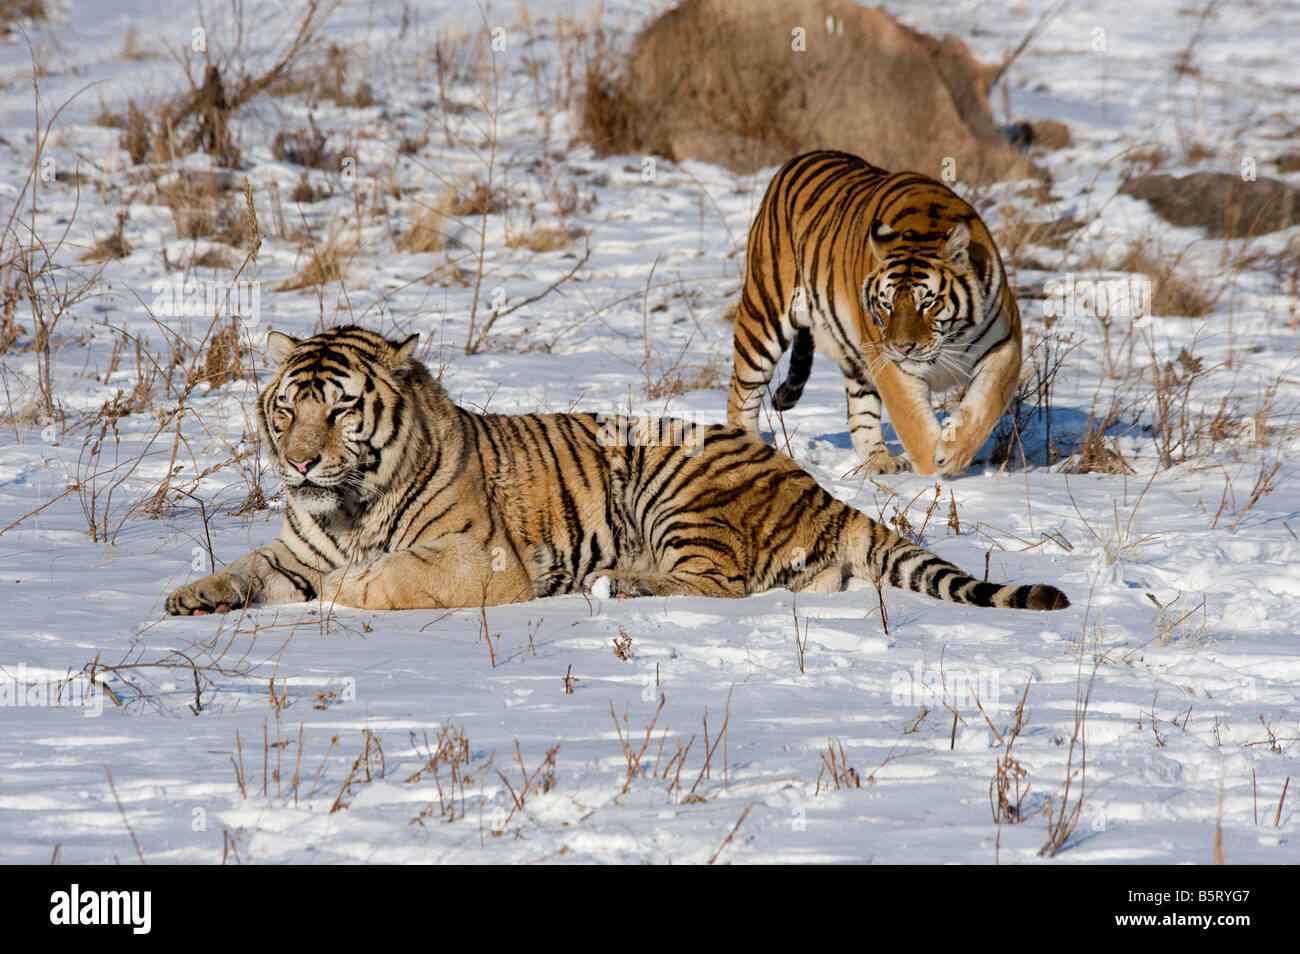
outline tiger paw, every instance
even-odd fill
[[[855,467],[851,473],[857,474],[863,473],[869,476],[900,473],[912,470],[911,463],[904,457],[892,454],[882,445],[879,449],[865,456],[862,463]]]
[[[970,441],[961,439],[953,441],[941,440],[935,444],[934,464],[936,473],[946,476],[955,476],[966,471],[970,465],[975,453],[978,449],[978,444],[972,446]]]
[[[940,425],[938,436],[934,446],[933,464],[936,472],[941,475],[950,476],[965,472],[980,444],[973,441],[960,410],[947,417]]]
[[[168,615],[207,615],[213,613],[225,613],[236,607],[242,607],[247,600],[236,579],[228,574],[218,573],[177,589],[166,599],[165,608]]]
[[[650,578],[625,573],[613,574],[597,571],[587,577],[583,590],[594,598],[603,600],[608,599],[618,599],[623,600],[642,596],[657,595]]]

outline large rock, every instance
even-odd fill
[[[1247,181],[1235,174],[1204,172],[1180,177],[1164,174],[1153,174],[1125,183],[1119,192],[1150,202],[1155,212],[1175,226],[1205,228],[1214,237],[1244,237],[1279,230],[1300,222],[1300,191],[1280,180],[1263,178]]]
[[[716,0],[688,0],[651,23],[636,38],[624,76],[636,147],[678,159],[691,157],[746,172],[777,165],[796,154],[814,148],[842,148],[890,170],[916,170],[938,178],[948,170],[959,180],[973,182],[1022,177],[1031,170],[1026,159],[1007,145],[993,121],[987,100],[993,74],[974,60],[963,42],[950,36],[939,41],[900,24],[883,11],[842,0],[753,0],[742,5]]]

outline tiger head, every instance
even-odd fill
[[[396,414],[412,368],[423,368],[411,359],[419,335],[413,334],[397,344],[372,331],[345,325],[304,341],[271,330],[266,348],[279,371],[259,396],[259,416],[263,439],[282,478],[289,501],[311,514],[326,515],[348,503],[378,497],[391,481],[399,455],[385,455],[386,448],[400,445],[404,427]]]
[[[971,228],[960,221],[946,232],[923,234],[896,231],[880,221],[873,225],[867,237],[876,266],[860,288],[865,311],[874,327],[867,330],[870,339],[881,343],[887,356],[906,370],[916,373],[943,361],[944,350],[959,343],[981,322],[990,276],[987,271],[991,263],[987,249],[972,240]]]

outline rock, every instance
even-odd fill
[[[1070,147],[1072,142],[1068,127],[1063,123],[1053,120],[1036,120],[1028,123],[1032,134],[1031,145],[1051,150],[1055,150]]]
[[[1244,182],[1238,174],[1203,172],[1180,177],[1164,174],[1153,174],[1125,183],[1119,193],[1150,202],[1156,213],[1175,226],[1206,228],[1211,236],[1223,238],[1246,237],[1283,229],[1300,222],[1300,191],[1284,182],[1266,177]]]
[[[949,36],[939,40],[903,26],[880,9],[863,7],[847,0],[756,0],[742,5],[716,0],[688,0],[647,25],[635,40],[623,77],[625,101],[630,105],[632,141],[637,148],[679,160],[691,157],[747,173],[778,165],[798,153],[817,148],[843,149],[890,170],[910,169],[934,176],[974,183],[1024,177],[1034,171],[1026,158],[1008,146],[994,122],[987,102],[993,72],[975,61],[962,41]]]

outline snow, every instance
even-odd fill
[[[1112,278],[1127,246],[1142,237],[1222,292],[1204,318],[1147,316],[1130,327],[1073,312],[1049,328],[1064,355],[1053,393],[1052,439],[1069,455],[1096,409],[1125,394],[1138,409],[1112,431],[1134,474],[1071,474],[1064,458],[1044,465],[1045,422],[1031,418],[1024,466],[981,464],[936,489],[933,477],[853,475],[840,375],[820,357],[800,405],[763,428],[839,497],[884,520],[903,509],[930,548],[978,575],[988,555],[989,579],[1058,584],[1074,605],[1055,614],[968,609],[893,590],[861,586],[827,596],[774,591],[739,601],[568,596],[482,611],[374,613],[298,604],[188,620],[163,616],[165,595],[211,567],[234,559],[278,532],[277,481],[256,462],[251,377],[191,392],[177,433],[162,375],[146,405],[106,426],[88,419],[136,380],[135,335],[166,361],[172,333],[200,340],[207,316],[148,316],[156,281],[230,279],[232,269],[173,270],[211,245],[176,237],[170,212],[138,189],[116,131],[92,124],[101,110],[157,102],[186,83],[168,49],[187,50],[193,25],[153,0],[69,0],[30,35],[48,70],[40,85],[42,119],[90,83],[59,117],[45,154],[83,179],[39,184],[38,234],[69,232],[68,265],[130,209],[123,236],[130,250],[56,329],[53,378],[64,420],[5,417],[0,458],[0,861],[22,863],[134,861],[133,833],[147,862],[289,862],[724,862],[1209,863],[1218,828],[1230,863],[1296,862],[1294,792],[1273,822],[1285,781],[1300,774],[1300,571],[1296,293],[1275,264],[1300,230],[1226,243],[1162,223],[1144,203],[1115,195],[1132,146],[1164,147],[1171,172],[1238,168],[1243,157],[1299,186],[1268,163],[1295,146],[1300,100],[1289,63],[1300,16],[1296,6],[1220,2],[1192,49],[1200,80],[1171,66],[1194,38],[1200,6],[1174,15],[1158,0],[1107,0],[1069,7],[1012,64],[997,119],[1063,119],[1076,144],[1034,158],[1053,174],[1053,200],[1040,201],[1012,182],[968,191],[993,229],[1015,215],[1086,223],[1068,250],[1034,247],[1041,270],[1017,269],[1027,336],[1047,331],[1039,288],[1066,275]],[[563,226],[586,231],[592,255],[575,280],[496,322],[479,354],[464,354],[474,287],[422,281],[442,256],[396,252],[393,240],[451,180],[483,170],[468,142],[481,145],[482,105],[471,82],[450,92],[467,110],[441,115],[430,47],[454,15],[446,4],[403,29],[401,4],[344,2],[323,34],[358,55],[378,106],[260,96],[239,117],[240,146],[267,240],[241,278],[261,282],[261,319],[242,328],[259,353],[268,327],[301,335],[339,319],[421,337],[421,355],[463,405],[499,412],[615,411],[721,421],[732,346],[721,312],[738,292],[745,234],[768,178],[657,158],[651,183],[638,156],[597,157],[575,137],[577,119],[529,76],[527,59],[559,63],[561,3],[491,6],[485,20],[507,27],[498,146],[512,208],[489,222],[484,301],[500,289],[508,305],[536,295],[578,263],[584,240],[552,253],[507,247],[507,236],[558,222],[553,190],[573,188],[577,199]],[[345,291],[275,291],[306,262],[302,243],[270,233],[269,182],[287,198],[300,171],[270,155],[276,130],[305,124],[309,111],[333,148],[354,144],[358,181],[302,212],[285,199],[286,227],[360,234]],[[1038,13],[1011,0],[887,4],[909,26],[963,37],[983,62],[997,62],[1023,38]],[[1159,461],[1147,370],[1186,349],[1204,362],[1186,397],[1193,416],[1227,407],[1228,426],[1169,467]],[[0,44],[0,153],[13,171],[31,167],[34,123],[28,48],[14,38]],[[1086,768],[1078,826],[1053,859],[1040,856],[1067,772],[1079,770],[1075,717],[1087,697]],[[989,794],[1027,682],[1024,724],[1009,754],[1026,770],[1021,822],[995,821]],[[37,358],[27,334],[1,356],[7,408],[18,412],[37,397]],[[605,24],[625,33],[664,5],[606,4]],[[123,58],[127,26],[150,23],[139,39],[151,56]],[[375,186],[390,181],[410,191],[370,214]],[[249,8],[258,23],[288,23],[294,10],[259,4]],[[272,508],[235,514],[258,480]],[[646,384],[681,377],[685,393],[648,398]],[[152,494],[173,468],[171,506],[150,512]],[[413,155],[396,156],[395,143],[427,130],[430,141]],[[2,209],[19,194],[21,171],[0,183]],[[228,6],[211,8],[214,45]],[[947,525],[950,494],[961,530]]]

